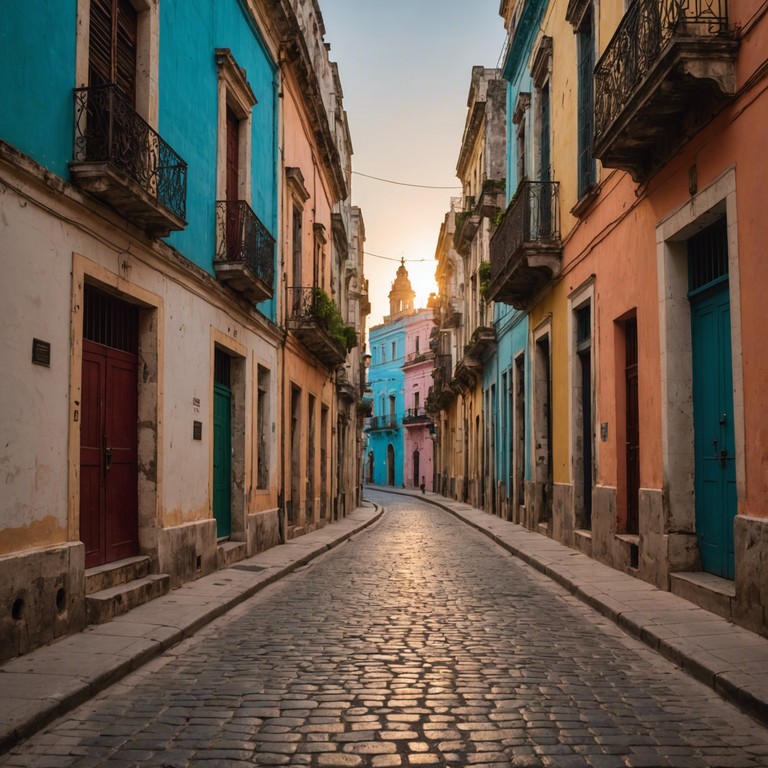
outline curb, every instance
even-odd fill
[[[371,490],[405,496],[427,502],[447,512],[487,537],[502,548],[559,585],[572,595],[614,623],[628,635],[641,642],[762,724],[768,726],[768,689],[753,677],[751,684],[752,690],[738,680],[739,676],[744,680],[747,673],[732,669],[723,669],[723,661],[704,649],[695,647],[684,638],[668,638],[658,631],[661,625],[636,619],[634,608],[627,606],[623,608],[614,600],[610,602],[590,593],[551,565],[544,562],[471,519],[438,498],[388,487],[370,486]],[[733,633],[761,637],[718,617],[702,608],[697,608],[703,613],[733,627]],[[490,515],[482,510],[470,507],[473,511],[488,516],[490,520],[516,526],[533,535],[538,535],[512,523]],[[631,579],[636,578],[610,568],[620,577]],[[583,555],[596,566],[611,568]],[[672,595],[654,587],[659,594]],[[565,545],[560,545],[571,554],[572,550]],[[766,641],[766,660],[768,660],[768,641]],[[639,580],[639,584],[653,587]]]
[[[87,677],[75,682],[74,688],[63,694],[53,694],[47,698],[35,699],[14,698],[16,711],[24,709],[27,702],[29,711],[9,728],[0,723],[0,755],[6,753],[17,744],[29,738],[51,723],[176,645],[267,587],[284,578],[323,554],[335,548],[380,520],[384,511],[382,506],[369,500],[363,499],[374,507],[371,517],[353,528],[346,530],[333,540],[313,546],[302,537],[290,540],[281,546],[304,545],[308,550],[287,564],[276,566],[267,573],[261,574],[255,582],[224,599],[213,607],[205,609],[183,626],[175,627],[164,627],[165,636],[160,639],[136,638],[145,640],[148,644],[133,654],[122,657],[110,656],[111,663]],[[4,688],[3,675],[23,676],[25,672],[15,672],[7,667],[29,664],[34,667],[36,653],[54,655],[67,644],[72,645],[79,641],[84,646],[99,633],[94,628],[110,626],[111,621],[103,625],[93,625],[94,631],[85,630],[68,636],[52,644],[11,660],[0,668],[0,691]],[[181,586],[164,597],[181,596],[192,593],[204,583],[201,578]],[[204,576],[220,579],[232,566]],[[115,620],[129,621],[132,613],[138,620],[139,616],[132,611]],[[275,553],[275,547],[253,556]],[[240,565],[254,558],[248,558],[232,565]],[[319,530],[327,532],[333,529],[332,525]],[[35,673],[29,670],[30,681]]]

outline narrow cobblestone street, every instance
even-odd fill
[[[382,521],[260,594],[0,759],[2,766],[239,766],[254,765],[327,766],[494,766],[731,768],[768,766],[768,731],[552,583],[447,513],[416,500],[371,491],[368,496],[387,507]]]

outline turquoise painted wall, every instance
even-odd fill
[[[159,133],[188,164],[187,195],[187,228],[168,237],[168,242],[201,268],[213,274],[217,159],[218,78],[214,54],[215,48],[229,48],[239,66],[245,69],[248,82],[258,101],[252,112],[251,207],[273,236],[277,236],[277,125],[277,68],[263,45],[263,41],[238,0],[186,0],[161,3],[159,88],[160,92]],[[273,300],[260,304],[260,310],[272,320],[275,316],[275,304]]]
[[[72,156],[74,111],[76,11],[76,0],[18,0],[10,3],[2,3],[0,26],[0,76],[2,80],[3,106],[0,110],[0,138],[58,175],[67,178],[68,163]]]
[[[160,5],[159,97],[158,132],[188,165],[186,210],[187,228],[168,237],[168,242],[195,264],[213,275],[217,159],[218,79],[214,49],[229,48],[242,68],[258,101],[252,112],[251,207],[265,226],[277,240],[278,214],[277,184],[278,162],[278,119],[277,68],[240,0],[164,0]],[[0,69],[6,101],[0,113],[0,137],[62,178],[69,179],[68,165],[73,155],[76,30],[77,0],[27,0],[6,4],[0,24]],[[275,300],[259,304],[259,309],[269,318],[275,320]]]
[[[369,346],[372,358],[368,373],[368,379],[373,395],[374,415],[378,417],[388,417],[388,405],[390,396],[395,396],[395,414],[401,426],[405,411],[404,388],[405,375],[402,369],[405,353],[406,330],[402,320],[370,329]],[[404,454],[404,430],[400,425],[397,430],[367,432],[368,440],[366,455],[372,450],[374,455],[374,484],[387,485],[387,447],[391,444],[394,450],[395,474],[395,486],[401,486],[403,482]],[[395,343],[395,355],[392,355],[392,343]],[[382,356],[382,346],[386,352]]]
[[[494,383],[496,387],[497,411],[494,415],[496,480],[505,482],[508,495],[512,492],[511,481],[513,466],[512,448],[513,424],[513,415],[510,411],[509,392],[514,380],[515,359],[522,353],[524,358],[527,394],[531,375],[528,352],[528,315],[503,304],[496,304],[494,308],[494,321],[497,337],[496,354],[484,369],[484,391],[488,392]],[[530,419],[526,418],[526,437],[525,478],[531,479],[531,461],[529,441],[530,427]]]

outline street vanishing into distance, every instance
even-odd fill
[[[420,500],[379,491],[367,491],[368,498],[386,508],[381,521],[262,592],[0,759],[1,766],[250,766],[551,766],[555,768],[707,768],[757,768],[768,765],[768,730],[536,572],[445,511]]]

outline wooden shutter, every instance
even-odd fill
[[[592,10],[587,13],[578,34],[579,59],[578,64],[578,154],[578,193],[580,197],[585,194],[589,186],[595,183],[595,165],[592,155],[593,125],[594,119],[594,91],[593,74],[595,63],[595,42]]]
[[[132,105],[135,101],[136,79],[136,63],[138,31],[138,14],[129,0],[91,0],[90,9],[89,54],[89,85],[96,86],[113,83],[118,85]]]
[[[112,0],[91,0],[90,9],[89,52],[89,86],[95,86],[105,85],[112,82]]]
[[[138,15],[129,0],[117,0],[116,5],[117,16],[115,26],[114,51],[114,82],[121,88],[132,104],[135,103],[136,79],[137,29]]]
[[[238,191],[239,187],[238,181],[239,177],[239,120],[237,116],[231,108],[227,105],[226,114],[226,199],[229,201],[234,201],[239,199]]]

